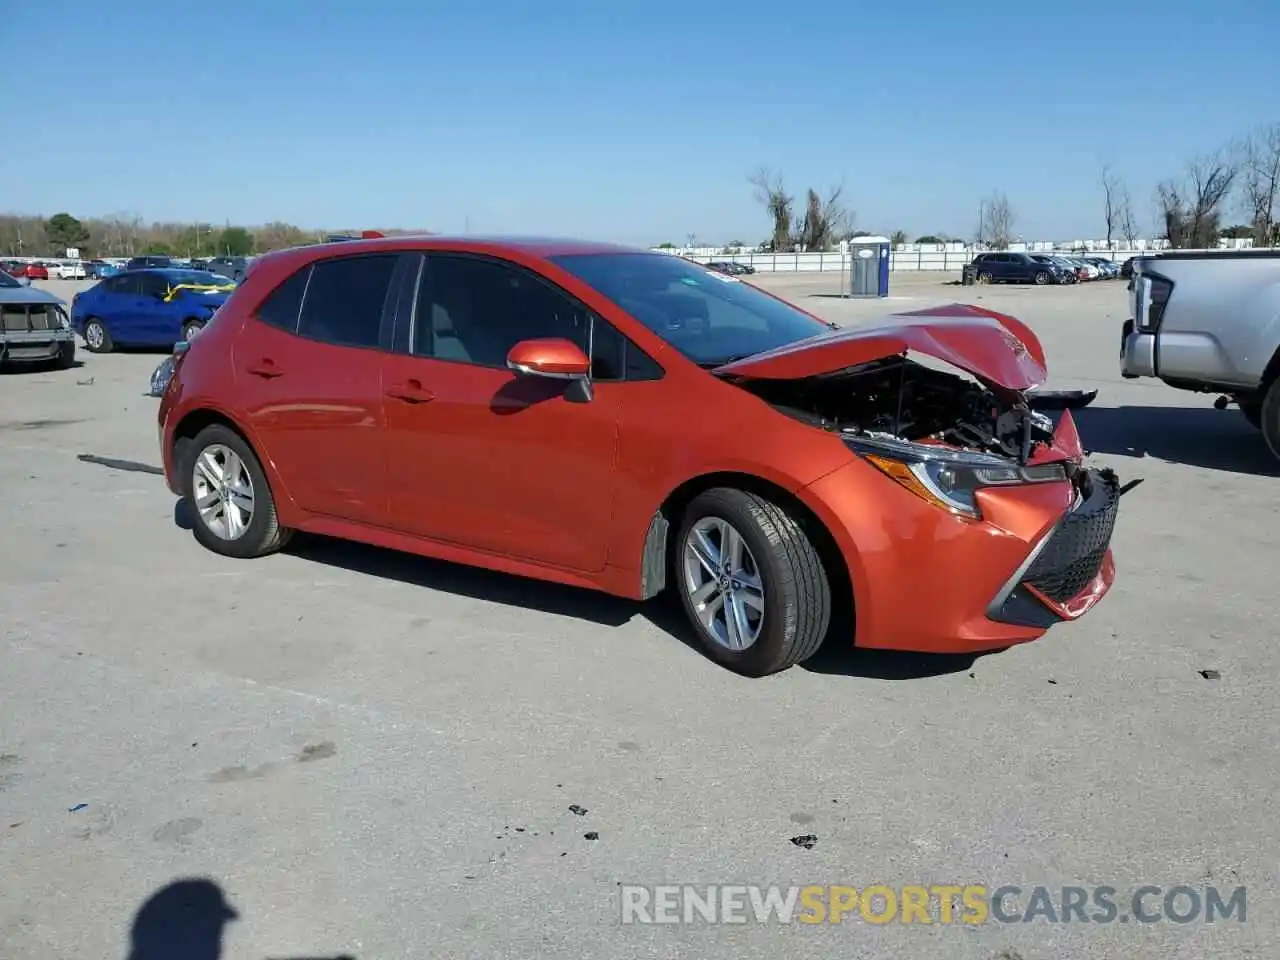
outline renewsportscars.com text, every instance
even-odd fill
[[[870,886],[823,885],[781,886],[672,884],[652,886],[624,885],[620,888],[623,924],[762,923],[838,924],[847,921],[884,924],[1088,923],[1188,923],[1246,922],[1246,887],[1223,891],[1215,887],[1141,885],[1124,891],[1110,885],[1053,887],[1004,885],[993,889],[983,884]]]

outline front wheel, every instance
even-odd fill
[[[292,532],[280,526],[270,486],[260,461],[245,439],[225,425],[215,423],[201,431],[191,443],[185,462],[180,465],[184,495],[191,510],[194,536],[205,547],[224,556],[245,559],[258,557],[278,551],[289,539]]]
[[[778,505],[753,494],[730,488],[716,488],[700,494],[686,508],[675,544],[673,577],[684,609],[708,657],[740,674],[757,677],[779,672],[816,654],[824,639],[830,622],[832,603],[828,578],[818,553],[795,517]]]
[[[989,272],[984,271],[978,273],[976,279],[979,284],[991,284],[993,281],[993,275]]]
[[[1050,281],[1050,275],[1046,272],[1041,271],[1036,273],[1034,277],[1034,281],[1035,285],[1047,285]]]
[[[63,370],[71,368],[75,366],[75,360],[76,346],[74,340],[68,340],[60,345],[57,356],[54,361],[55,368]]]

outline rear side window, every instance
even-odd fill
[[[325,259],[313,264],[303,303],[298,328],[299,335],[336,345],[359,347],[378,347],[381,323],[398,254]]]
[[[273,290],[263,301],[255,312],[255,316],[261,321],[269,325],[296,334],[298,327],[298,320],[311,269],[309,266],[298,270]]]

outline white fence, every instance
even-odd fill
[[[681,254],[700,262],[719,261],[731,261],[751,266],[758,272],[833,272],[848,271],[852,255],[837,252],[815,253],[771,253],[749,252],[734,255],[698,253]],[[890,252],[890,270],[894,272],[958,272],[971,261],[978,251],[962,250],[904,250]],[[1087,256],[1104,257],[1118,262],[1153,251],[1113,249],[1091,251]],[[1062,250],[1061,255],[1075,255]],[[667,251],[680,254],[679,250]]]

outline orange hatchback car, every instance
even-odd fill
[[[196,539],[219,554],[247,559],[278,550],[296,529],[643,599],[674,589],[706,653],[728,668],[759,677],[813,656],[834,624],[855,646],[937,652],[988,651],[1035,639],[1054,623],[1080,617],[1107,592],[1115,576],[1109,544],[1122,492],[1112,471],[1088,469],[1069,411],[1056,424],[1030,406],[1027,392],[1045,378],[1043,349],[1030,329],[1011,317],[964,305],[897,315],[876,328],[839,329],[741,280],[671,255],[569,240],[429,236],[357,240],[292,249],[263,257],[200,334],[176,349],[154,382],[167,484],[190,504]]]

